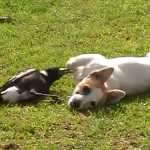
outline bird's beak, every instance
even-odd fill
[[[72,70],[65,68],[60,68],[59,71],[59,75],[61,76],[69,73],[73,73],[73,70]]]

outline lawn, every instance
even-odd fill
[[[0,16],[11,16],[11,21],[0,23],[0,83],[1,85],[15,74],[28,68],[35,68],[43,69],[52,66],[57,66],[64,67],[66,62],[70,57],[85,53],[99,53],[104,55],[109,58],[123,56],[144,56],[149,51],[150,41],[150,1],[148,0],[66,0],[4,0],[0,2]],[[71,110],[68,105],[68,100],[67,96],[72,93],[74,86],[74,82],[71,75],[66,75],[54,84],[51,88],[54,92],[60,95],[65,101],[61,104],[46,104],[42,102],[36,105],[21,105],[17,104],[13,105],[9,104],[0,106],[0,145],[1,149],[8,149],[8,144],[12,144],[13,149],[30,150],[107,150],[150,150],[150,93],[124,98],[120,103],[105,107],[98,110],[88,111],[83,113]]]

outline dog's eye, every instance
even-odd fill
[[[81,82],[83,79],[80,79]]]
[[[93,101],[89,103],[91,104],[91,106],[95,107],[96,103]]]
[[[82,89],[84,94],[86,95],[90,93],[91,91],[91,90],[88,86],[84,86],[83,89]]]

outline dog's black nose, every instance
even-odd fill
[[[71,102],[71,106],[75,108],[79,108],[80,106],[80,102],[81,104],[80,100],[74,100]]]

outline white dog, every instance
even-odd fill
[[[150,88],[150,57],[124,57],[108,59],[102,56],[103,55],[93,54],[85,54],[75,57],[71,58],[66,64],[66,66],[70,69],[75,70],[74,77],[74,79],[78,79],[76,81],[77,84],[75,88],[73,93],[68,102],[70,106],[79,110],[86,109],[94,107],[101,106],[116,102],[123,98],[126,94],[128,95],[145,92]],[[149,54],[146,55],[149,56]],[[79,74],[76,73],[78,72]]]

